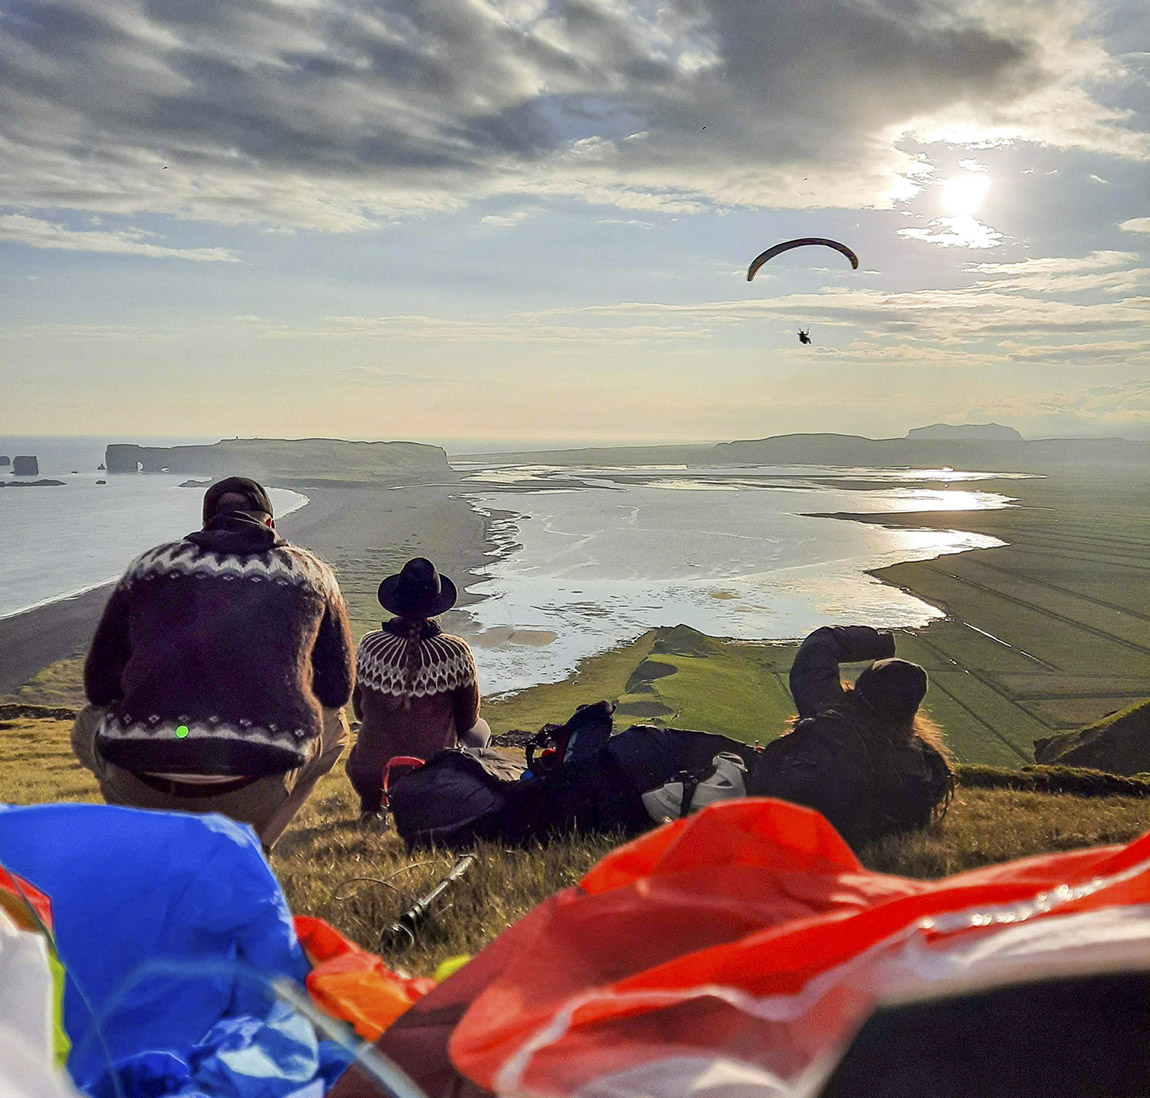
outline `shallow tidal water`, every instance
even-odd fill
[[[498,548],[469,591],[484,598],[466,609],[471,621],[464,632],[474,649],[484,692],[497,693],[562,679],[584,658],[635,639],[652,626],[685,624],[710,635],[754,641],[796,639],[822,624],[866,624],[878,627],[919,627],[942,615],[941,610],[867,575],[869,569],[1002,544],[998,539],[962,531],[962,512],[1009,506],[1010,497],[979,487],[993,475],[952,471],[656,467],[645,469],[582,469],[526,466],[473,471],[471,504],[491,519]],[[944,530],[888,528],[870,523],[811,516],[812,512],[888,513],[898,511],[955,511],[955,528]]]

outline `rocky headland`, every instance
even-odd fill
[[[271,479],[320,477],[335,480],[415,478],[455,478],[445,451],[438,446],[408,442],[356,442],[332,439],[234,439],[205,445],[151,447],[120,443],[106,447],[105,462],[108,473],[160,472],[217,476],[242,475]]]

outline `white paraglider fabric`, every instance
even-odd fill
[[[54,1057],[53,1032],[53,983],[48,961],[47,943],[41,935],[18,928],[4,912],[0,909],[0,1098],[77,1098],[77,1093],[65,1075],[57,1069]]]

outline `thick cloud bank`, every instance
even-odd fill
[[[635,210],[691,211],[719,207],[883,206],[912,193],[927,167],[913,141],[998,142],[1017,139],[1139,158],[1150,156],[1150,141],[1122,93],[1132,79],[1120,56],[1106,51],[1093,11],[1086,4],[1021,0],[806,0],[796,4],[750,0],[215,0],[9,0],[0,13],[0,171],[8,210],[76,209],[125,214],[152,212],[223,222],[352,231],[394,217],[492,195],[569,196]],[[66,230],[20,223],[8,230],[49,235]],[[131,240],[103,242],[115,249],[140,246]]]

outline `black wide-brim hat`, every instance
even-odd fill
[[[425,558],[414,558],[406,563],[400,573],[390,576],[383,580],[378,589],[378,599],[383,608],[403,618],[428,618],[441,614],[453,606],[457,598],[457,587],[449,578],[440,574],[432,563]]]

